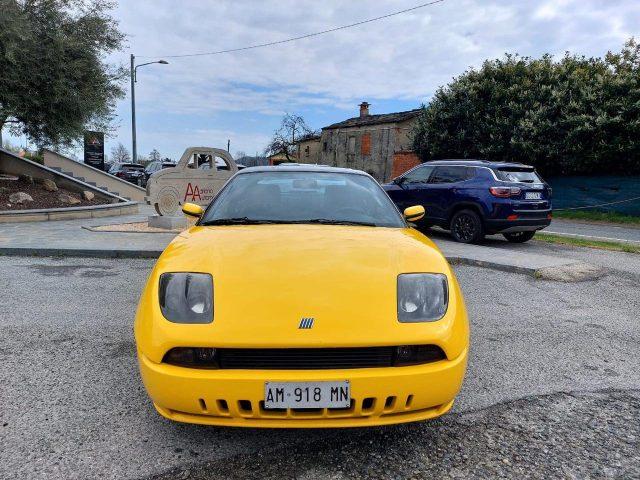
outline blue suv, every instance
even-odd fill
[[[427,214],[417,226],[426,228],[436,225],[449,230],[456,241],[466,243],[478,243],[488,234],[501,233],[508,241],[520,243],[531,239],[537,231],[549,225],[552,217],[551,189],[538,175],[533,167],[517,163],[492,162],[477,160],[439,160],[424,163],[410,170],[383,187],[401,210],[409,206],[418,204],[424,206]]]

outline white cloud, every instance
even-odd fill
[[[150,108],[170,108],[185,112],[254,110],[259,112],[276,113],[302,105],[371,99],[421,99],[470,65],[479,65],[485,58],[499,56],[506,51],[537,55],[546,52],[558,53],[570,49],[590,55],[601,55],[609,48],[617,49],[640,21],[640,2],[550,1],[539,6],[536,2],[449,0],[443,3],[381,21],[285,45],[209,57],[170,59],[171,66],[155,67],[140,99]],[[133,50],[139,55],[165,55],[223,49],[281,39],[382,14],[416,4],[412,0],[342,2],[338,0],[322,2],[303,1],[223,2],[183,1],[178,8],[173,0],[161,0],[152,2],[123,2],[118,13],[125,31],[135,32],[130,41]],[[151,106],[151,99],[162,100]]]
[[[640,26],[640,0],[567,0],[446,0],[442,3],[377,22],[283,45],[209,57],[169,58],[170,66],[151,65],[140,70],[137,90],[138,108],[141,113],[158,117],[169,114],[213,118],[217,121],[203,122],[202,127],[231,131],[235,137],[247,138],[248,146],[238,147],[251,151],[253,144],[271,133],[283,111],[316,112],[319,126],[324,124],[319,112],[349,116],[355,114],[356,104],[365,99],[374,104],[396,100],[415,105],[428,99],[439,86],[445,84],[471,66],[479,66],[484,59],[500,57],[506,52],[537,56],[547,52],[561,56],[566,50],[594,57],[602,55],[608,50],[617,50]],[[160,58],[166,55],[218,50],[279,40],[369,18],[416,5],[419,0],[355,0],[347,2],[340,0],[267,0],[258,2],[250,0],[121,0],[116,13],[122,30],[129,34],[129,50],[111,58],[127,66],[129,52]],[[124,115],[120,131],[124,143],[128,135],[128,99],[122,102],[119,109]],[[140,123],[139,140],[162,136],[150,124]],[[255,133],[247,134],[245,127],[256,114],[273,120],[262,125],[251,125]],[[181,132],[177,142],[184,146],[189,139]],[[182,132],[179,125],[167,125],[167,130]],[[244,122],[236,118],[245,114]]]

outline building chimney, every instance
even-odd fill
[[[363,102],[359,105],[360,109],[360,118],[365,117],[369,115],[369,108],[370,104],[365,101],[366,102]]]

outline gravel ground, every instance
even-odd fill
[[[604,252],[597,259],[613,272],[599,280],[568,284],[466,266],[455,267],[467,301],[472,324],[472,347],[466,380],[452,414],[433,422],[365,430],[239,430],[175,424],[158,417],[148,401],[138,375],[132,333],[132,321],[139,294],[153,262],[144,260],[55,259],[0,257],[0,320],[3,339],[0,350],[0,478],[150,478],[235,478],[252,477],[272,478],[435,477],[640,478],[638,453],[640,358],[636,355],[640,342],[640,327],[638,323],[640,270],[633,270],[623,253]]]
[[[558,394],[529,398],[501,404],[481,411],[444,417],[433,422],[334,436],[330,440],[313,440],[290,447],[266,451],[250,456],[242,455],[185,468],[181,467],[151,478],[155,480],[188,479],[199,480],[284,478],[299,479],[326,479],[471,478],[640,478],[640,424],[637,420],[640,409],[640,391],[605,391],[594,393]]]

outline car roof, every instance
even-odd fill
[[[532,166],[516,162],[502,162],[472,159],[441,159],[439,160],[432,160],[424,163],[431,165],[446,165],[454,163],[459,165],[478,166],[492,168],[506,168],[510,167],[519,168],[533,168]]]
[[[143,167],[143,165],[134,163],[116,163],[116,165],[123,167]]]
[[[263,172],[298,172],[302,171],[311,172],[315,172],[356,174],[366,176],[370,176],[363,171],[345,168],[313,164],[286,163],[275,166],[257,166],[245,168],[238,172],[238,175],[250,173]]]

